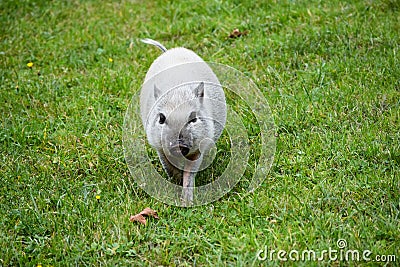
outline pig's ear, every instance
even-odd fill
[[[204,96],[204,82],[201,82],[194,90],[195,96],[199,98],[203,98]]]
[[[161,92],[160,90],[156,85],[155,83],[154,85],[154,98],[156,99],[160,96]]]

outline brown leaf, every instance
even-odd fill
[[[157,219],[159,218],[156,211],[152,210],[152,209],[148,207],[144,209],[140,214],[148,216],[151,216]]]
[[[229,38],[236,38],[238,37],[247,35],[249,31],[247,30],[246,30],[242,32],[238,29],[235,29],[230,33]]]
[[[133,215],[130,217],[130,221],[132,222],[136,221],[142,224],[146,225],[146,220],[144,216],[140,214],[135,214],[137,215]]]
[[[152,210],[151,208],[147,207],[139,213],[135,215],[130,216],[130,221],[132,222],[136,221],[145,225],[146,225],[146,221],[145,216],[149,216],[153,217],[157,219],[159,218],[156,211]]]

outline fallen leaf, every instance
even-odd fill
[[[248,34],[248,30],[246,30],[242,32],[238,29],[237,28],[235,29],[230,33],[229,38],[236,38],[242,36],[244,36]]]
[[[157,219],[159,218],[156,211],[152,210],[151,208],[147,207],[139,213],[135,215],[130,216],[130,221],[132,222],[136,221],[142,224],[146,225],[146,220],[145,216],[149,216],[153,217]]]
[[[141,223],[145,225],[146,225],[146,220],[144,216],[140,214],[135,214],[137,215],[133,215],[130,217],[130,221],[132,222],[136,221]]]
[[[151,216],[157,219],[159,218],[157,212],[153,210],[152,209],[147,207],[147,208],[144,209],[141,213],[142,215],[146,215]]]

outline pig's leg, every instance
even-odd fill
[[[195,183],[195,176],[197,171],[200,166],[202,158],[198,158],[197,160],[192,161],[188,161],[185,165],[183,173],[183,202],[185,206],[187,206],[193,203],[193,195]]]
[[[190,168],[192,167],[187,165],[193,165],[190,163],[185,166],[185,169],[183,173],[183,201],[185,204],[186,205],[190,205],[193,201],[193,189],[194,185],[195,173],[191,172],[186,168]]]
[[[167,173],[169,177],[173,179],[173,181],[179,184],[181,184],[182,180],[182,170],[181,170],[177,168],[169,162],[167,158],[164,153],[160,152],[158,152],[158,155],[163,166]]]

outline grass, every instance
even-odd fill
[[[347,240],[347,248],[362,251],[368,249],[375,255],[396,255],[399,262],[400,232],[399,218],[400,206],[400,64],[399,60],[400,4],[393,0],[367,1],[207,1],[200,5],[195,1],[170,2],[164,1],[40,1],[21,0],[0,2],[1,41],[0,46],[0,108],[1,116],[0,139],[0,265],[43,266],[86,265],[133,266],[147,265],[184,266],[214,266],[281,265],[280,261],[259,261],[256,256],[259,249],[298,250],[312,249],[320,252],[329,248],[337,249],[336,242],[339,238]],[[130,175],[123,156],[122,137],[123,118],[132,96],[137,92],[151,63],[159,54],[156,50],[138,42],[138,38],[155,38],[168,47],[184,46],[195,51],[206,60],[226,64],[241,71],[253,79],[269,102],[277,128],[277,150],[271,171],[262,185],[254,194],[246,196],[240,186],[213,204],[192,208],[179,208],[160,203],[141,190]],[[148,206],[158,211],[160,220],[150,219],[147,226],[129,223],[129,216]],[[385,263],[360,261],[344,262],[326,262],[332,265],[377,265]],[[249,31],[248,35],[235,39],[226,38],[234,28]],[[288,262],[292,265],[319,265],[316,261]]]

